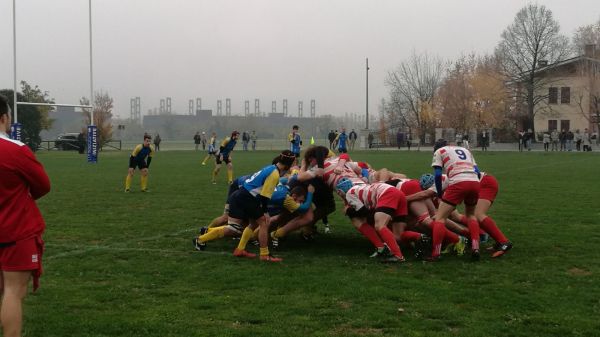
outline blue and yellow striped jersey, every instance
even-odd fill
[[[296,154],[300,153],[301,143],[301,137],[299,133],[290,133],[288,136],[288,140],[291,144],[290,145],[290,151]]]
[[[144,147],[143,144],[138,144],[134,149],[132,152],[131,156],[138,162],[140,162],[145,161],[147,157],[153,157],[154,151],[154,149],[152,145],[147,146],[149,147]]]
[[[271,199],[276,187],[279,182],[279,171],[275,165],[268,165],[259,171],[255,173],[249,178],[244,182],[243,187],[245,189],[251,194],[256,197],[260,195],[265,197]]]

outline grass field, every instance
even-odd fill
[[[60,152],[38,152],[52,180],[52,192],[38,203],[47,221],[45,267],[41,290],[25,301],[25,336],[451,336],[598,336],[600,332],[600,209],[598,205],[600,156],[595,153],[560,153],[474,152],[480,168],[494,174],[500,182],[500,192],[491,214],[516,246],[509,254],[495,261],[484,255],[479,263],[470,263],[468,257],[449,257],[434,265],[410,259],[406,265],[380,265],[367,257],[372,250],[369,243],[338,213],[330,217],[333,233],[319,235],[314,242],[306,243],[293,233],[276,254],[285,258],[283,264],[268,264],[231,257],[235,242],[227,238],[210,244],[205,252],[194,251],[190,241],[200,226],[221,213],[226,193],[225,171],[221,172],[219,185],[209,184],[211,166],[199,166],[203,152],[183,151],[158,152],[152,163],[149,182],[150,193],[140,193],[137,172],[131,194],[122,193],[129,152],[103,152],[97,165],[87,164],[81,154]],[[431,152],[351,152],[352,157],[414,176],[430,171]],[[268,163],[276,152],[234,152],[235,176],[251,173]]]

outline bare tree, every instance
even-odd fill
[[[525,102],[527,107],[526,114],[526,127],[534,129],[534,119],[537,105],[549,96],[541,90],[549,84],[549,78],[536,76],[536,71],[545,66],[539,61],[545,61],[549,65],[567,57],[571,52],[567,37],[560,34],[560,25],[553,17],[552,12],[543,5],[529,4],[520,10],[516,15],[512,24],[505,29],[501,35],[502,39],[496,49],[496,54],[501,61],[503,72],[516,87],[517,102]]]
[[[585,85],[579,90],[575,96],[575,103],[577,104],[579,112],[590,124],[596,124],[596,130],[600,130],[600,59],[590,60],[585,59],[581,61],[580,73],[587,79]]]
[[[437,91],[442,82],[445,65],[443,61],[437,57],[426,54],[428,53],[418,54],[414,51],[408,60],[404,61],[398,66],[396,70],[389,72],[385,83],[390,89],[390,99],[393,105],[398,105],[398,112],[408,114],[402,119],[408,123],[409,127],[415,130],[420,141],[419,145],[423,144],[425,132],[429,129],[433,129],[437,120],[434,115],[433,106]]]
[[[600,47],[600,17],[598,21],[592,24],[581,26],[575,31],[573,38],[573,45],[575,52],[579,55],[583,54],[585,45],[592,44],[596,45],[597,48]]]
[[[94,96],[94,123],[98,129],[99,142],[100,146],[105,144],[112,139],[112,119],[113,99],[106,93],[100,92],[96,92]],[[86,119],[88,125],[91,119],[91,118],[89,109],[84,109],[83,115]],[[80,99],[80,104],[85,105],[89,105],[89,99],[85,97]]]

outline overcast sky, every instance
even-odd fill
[[[141,96],[142,114],[157,106],[161,97],[172,96],[174,112],[188,114],[188,99],[202,97],[203,108],[216,110],[217,100],[222,99],[225,112],[225,98],[232,98],[232,114],[244,113],[244,100],[249,100],[253,113],[255,97],[260,99],[262,111],[271,112],[271,101],[276,100],[280,112],[283,99],[288,98],[288,112],[296,116],[298,100],[304,101],[304,115],[310,114],[310,99],[316,99],[317,114],[365,113],[365,58],[369,57],[369,112],[375,113],[382,98],[386,97],[385,76],[414,50],[428,52],[449,60],[469,52],[492,53],[502,31],[513,21],[516,12],[528,2],[513,0],[441,0],[435,1],[327,0],[92,0],[94,88],[109,93],[115,100],[115,114],[129,118],[130,97]],[[17,79],[38,85],[59,103],[78,103],[80,96],[89,96],[88,0],[17,0]],[[548,0],[537,2],[550,8],[565,34],[570,38],[577,27],[597,21],[600,16],[600,0]],[[0,88],[13,88],[12,0],[0,0]]]

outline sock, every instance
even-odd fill
[[[459,222],[464,225],[468,225],[468,218],[465,214],[461,215]]]
[[[220,217],[219,217],[212,220],[207,227],[209,228],[209,230],[214,227],[217,227],[222,225],[220,219]]]
[[[325,216],[322,218],[322,222],[324,225],[328,225],[329,221],[328,223],[328,218],[329,217]]]
[[[468,224],[470,234],[471,242],[471,246],[473,250],[479,250],[479,224],[477,220],[475,219],[469,219]]]
[[[243,232],[237,247],[237,249],[241,250],[245,250],[247,244],[250,239],[253,235],[253,231],[250,227],[246,227]]]
[[[253,240],[257,240],[258,238],[259,228],[257,227],[258,228],[254,229],[252,237]]]
[[[212,180],[215,181],[216,181],[216,178],[218,174],[219,170],[218,168],[215,168],[212,173]]]
[[[130,189],[131,183],[131,176],[129,175],[127,175],[125,183],[125,189],[128,190]]]
[[[384,245],[374,228],[366,223],[363,223],[358,229],[364,236],[368,238],[371,243],[378,249],[383,247]]]
[[[274,238],[280,238],[285,236],[286,235],[285,230],[281,229],[283,228],[279,228],[274,232],[272,232],[271,237]]]
[[[148,176],[141,176],[140,180],[141,182],[141,189],[146,191],[147,187]]]
[[[267,256],[269,255],[269,251],[268,247],[262,248],[261,246],[260,251],[260,255],[263,256]]]
[[[203,243],[218,239],[223,238],[226,226],[219,226],[221,227],[217,227],[213,228],[205,234],[200,236],[199,235],[199,240]]]
[[[206,164],[206,162],[210,157],[210,155],[207,155],[202,162],[202,164]]]
[[[229,168],[227,170],[228,182],[232,182],[233,180],[233,170]]]
[[[484,218],[480,223],[481,228],[491,236],[496,242],[500,243],[504,243],[508,242],[508,240],[496,225],[496,224],[492,218],[488,216],[488,217]]]
[[[438,221],[436,220],[431,223],[432,225],[432,232],[433,236],[432,241],[433,246],[432,257],[436,257],[440,255],[441,254],[441,250],[442,242],[445,236],[446,229],[443,222]]]
[[[447,229],[446,228],[445,233],[444,239],[443,241],[445,244],[450,243],[455,243],[459,242],[459,238],[458,235],[451,231]]]
[[[388,246],[394,256],[401,258],[403,257],[402,253],[396,241],[393,233],[386,227],[383,227],[377,231],[379,235]]]
[[[400,239],[401,243],[405,244],[416,241],[420,240],[421,236],[421,234],[417,232],[411,231],[405,231],[400,235]]]

